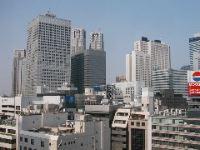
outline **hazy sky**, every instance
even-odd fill
[[[87,33],[87,40],[89,43],[89,33],[93,31],[102,31],[104,35],[105,48],[107,53],[107,81],[110,82],[115,80],[115,76],[119,74],[125,74],[125,54],[130,52],[133,48],[133,41],[140,39],[141,36],[146,36],[150,39],[159,39],[171,46],[172,67],[176,68],[189,63],[188,40],[195,33],[200,31],[200,0],[116,0],[39,0],[1,0],[0,3],[0,95],[4,93],[9,93],[11,88],[11,79],[13,51],[15,49],[22,49],[26,48],[27,24],[35,17],[40,14],[43,14],[49,10],[57,15],[57,17],[71,20],[74,27],[81,27],[86,29]]]

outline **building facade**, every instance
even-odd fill
[[[166,44],[163,43],[159,40],[150,41],[147,37],[142,37],[141,40],[137,41],[134,42],[134,50],[131,54],[127,54],[126,57],[126,80],[129,81],[144,81],[146,87],[151,87],[152,85],[151,79],[152,73],[152,71],[157,70],[162,70],[169,69],[171,68],[170,51],[170,47]]]
[[[152,149],[151,138],[151,117],[150,117],[148,112],[132,112],[130,116],[130,118],[128,123],[128,127],[129,135],[128,133],[129,139],[129,150],[150,150]]]
[[[73,122],[69,122],[65,120],[62,119],[62,124],[58,123],[57,122],[57,126],[47,125],[47,121],[45,126],[39,126],[28,129],[24,129],[20,130],[18,142],[19,143],[18,148],[21,149],[39,149],[48,150],[67,149],[78,150],[76,149],[85,150],[91,150],[95,149],[100,150],[109,150],[110,148],[110,133],[109,122],[104,120],[92,120],[91,116],[89,115],[78,115],[79,117]],[[63,121],[67,122],[65,124]],[[49,117],[49,121],[51,120]],[[55,122],[56,124],[56,119]]]
[[[76,29],[72,29],[72,37],[71,35],[72,39],[71,48],[72,48],[71,55],[75,55],[76,54],[84,51],[85,49],[86,51],[86,31],[84,29],[74,28]]]
[[[152,76],[152,85],[154,89],[154,93],[156,93],[160,91],[161,90],[172,89],[174,90],[174,94],[180,94],[185,97],[187,97],[187,71],[185,70],[180,70],[170,69],[168,70],[161,70],[153,71]]]
[[[37,86],[47,86],[49,91],[55,91],[59,87],[65,82],[70,82],[70,59],[71,37],[71,21],[62,19],[56,17],[55,15],[48,12],[48,13],[44,15],[40,15],[33,20],[30,24],[28,28],[27,49],[26,67],[25,68],[26,76],[23,94],[28,95],[35,95]]]
[[[104,40],[103,33],[99,32],[92,32],[90,35],[90,45],[89,49],[98,50],[104,50]]]
[[[132,51],[132,53],[126,55],[126,80],[129,81],[138,82],[136,81],[144,82],[147,87],[151,86],[151,76],[150,55],[147,54],[142,51]]]
[[[177,115],[169,116],[163,116],[159,115],[161,116],[156,116],[152,117],[152,149],[155,150],[162,150],[181,149],[187,149],[196,150],[200,149],[200,144],[199,139],[200,141],[200,136],[199,127],[200,129],[199,122],[199,118],[189,118],[182,116],[175,116]]]
[[[195,37],[189,38],[189,49],[190,61],[190,65],[192,70],[199,70],[200,68],[200,33],[198,33],[193,36]]]
[[[137,51],[142,51],[149,54],[151,59],[151,70],[159,70],[170,69],[171,67],[170,53],[170,49],[169,45],[166,44],[161,42],[160,40],[148,40],[148,38],[144,37],[142,37],[141,40],[134,42],[134,50]]]
[[[106,84],[106,53],[104,50],[103,38],[103,34],[101,33],[92,33],[91,36],[91,40],[92,38],[90,45],[90,49],[88,49],[71,57],[71,83],[75,85],[74,86],[78,88],[78,92],[81,93],[83,93],[85,88],[88,87],[92,87]]]
[[[123,108],[125,109],[121,108],[123,109],[118,109],[115,114],[112,125],[112,134],[111,138],[112,146],[112,150],[124,150],[129,148],[128,130],[128,121],[130,116],[131,110],[127,108],[128,109]]]
[[[15,128],[16,123],[15,120],[11,120],[10,118],[10,120],[6,119],[7,120],[0,119],[0,149],[5,150],[5,149],[12,150],[16,150],[16,126]]]
[[[15,96],[22,93],[22,84],[24,76],[23,72],[23,68],[24,62],[26,55],[26,51],[24,50],[15,50],[14,54],[13,63],[12,78],[12,95]]]

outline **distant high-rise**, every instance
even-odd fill
[[[80,93],[83,93],[85,88],[88,87],[92,87],[106,84],[106,53],[103,48],[96,45],[91,47],[94,43],[94,41],[91,41],[90,46],[90,49],[86,50],[81,53],[76,54],[71,57],[71,83],[73,83],[76,88],[77,86],[79,94]],[[100,36],[103,37],[103,34],[102,33],[98,35],[102,35]],[[93,38],[93,34],[91,34],[91,39]],[[100,42],[103,43],[103,41]]]
[[[199,70],[200,68],[200,33],[198,33],[193,36],[195,37],[189,38],[189,49],[190,61],[190,65],[192,70]]]
[[[141,40],[134,42],[134,50],[131,54],[127,54],[126,57],[126,80],[129,81],[143,81],[145,82],[145,86],[150,87],[152,86],[151,79],[152,71],[157,70],[162,70],[169,69],[171,68],[170,53],[170,47],[167,45],[158,40],[151,41],[147,38],[142,36]]]
[[[100,50],[104,50],[104,43],[103,34],[99,32],[92,32],[90,35],[90,45],[89,49]]]
[[[142,36],[141,40],[134,42],[134,50],[137,51],[142,51],[149,54],[151,58],[151,67],[152,71],[155,70],[162,70],[169,69],[171,68],[170,51],[170,46],[161,42],[160,40],[155,40],[151,41],[147,39],[149,38],[143,37]]]
[[[85,50],[86,50],[86,31],[84,29],[80,29],[76,28],[77,29],[72,29],[72,41],[71,45],[72,49],[71,54],[72,55],[79,53]]]
[[[24,50],[15,50],[14,54],[13,63],[12,78],[12,95],[15,96],[22,93],[22,83],[23,79],[22,81],[23,75],[23,68],[24,60],[26,56],[26,51]]]
[[[130,82],[130,81],[137,82],[135,81],[140,81],[144,82],[146,87],[150,87],[151,86],[151,82],[150,75],[151,75],[150,56],[142,51],[132,51],[132,53],[126,55],[126,80]]]
[[[71,23],[69,20],[61,19],[57,18],[55,15],[48,12],[48,13],[44,15],[40,15],[33,20],[30,24],[28,28],[27,51],[26,68],[25,66],[26,77],[24,91],[23,93],[26,95],[35,95],[37,86],[44,86],[50,91],[55,91],[59,87],[61,87],[64,82],[70,82],[70,64],[71,32]]]

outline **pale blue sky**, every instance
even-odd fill
[[[11,88],[11,71],[13,54],[13,50],[26,48],[26,32],[28,23],[35,17],[40,14],[44,14],[48,10],[56,14],[59,18],[71,19],[73,26],[85,28],[89,37],[89,32],[101,30],[104,34],[105,40],[105,47],[107,54],[107,81],[110,82],[115,80],[115,76],[119,74],[125,74],[125,54],[132,51],[133,41],[140,39],[141,36],[146,36],[152,39],[160,39],[171,46],[172,68],[179,68],[183,65],[189,63],[188,42],[188,38],[192,36],[195,32],[200,32],[200,0],[116,0],[39,0],[1,0],[0,3],[0,95],[4,93],[9,93]]]

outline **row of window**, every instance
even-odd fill
[[[138,126],[136,127],[145,126],[145,122],[139,123],[141,122],[136,122],[136,125],[135,122],[132,121],[131,124],[131,125],[135,126],[134,125]]]
[[[30,140],[32,146],[33,145],[35,144],[35,140],[33,139]],[[28,138],[24,138],[24,142],[27,143],[29,142],[29,139]],[[41,147],[44,147],[44,141],[41,141],[40,144]],[[20,142],[23,142],[23,137],[20,137]]]

